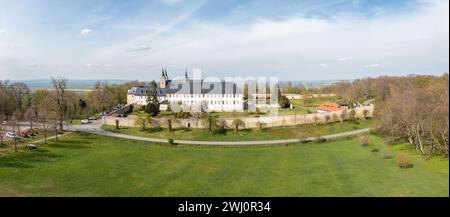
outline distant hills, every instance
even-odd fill
[[[70,89],[82,89],[80,90],[88,89],[92,89],[94,86],[96,82],[102,82],[110,84],[116,83],[119,84],[124,83],[130,81],[128,80],[73,80],[69,79],[67,88]],[[33,90],[40,89],[52,89],[53,87],[52,83],[50,79],[38,79],[34,80],[11,80],[10,83],[21,82],[27,84],[29,88]]]
[[[117,84],[121,84],[132,80],[107,80],[109,79],[101,80],[75,80],[69,79],[68,85],[67,89],[81,89],[79,90],[92,89],[96,82],[102,82],[110,84],[116,83]],[[11,80],[10,83],[22,82],[28,85],[30,89],[34,90],[39,89],[52,89],[53,87],[50,79],[35,79],[33,80]],[[319,87],[322,85],[334,83],[340,80],[305,80],[303,81],[280,81],[281,86],[287,85],[289,82],[294,85],[298,84],[302,84],[307,87]]]

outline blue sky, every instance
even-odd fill
[[[137,0],[133,1],[107,0],[26,0],[14,1],[0,0],[0,79],[32,79],[62,76],[73,79],[137,79],[142,80],[157,79],[162,65],[166,66],[171,76],[181,75],[185,67],[202,69],[204,75],[223,76],[277,76],[282,80],[308,80],[347,79],[381,75],[430,74],[441,74],[449,69],[449,4],[447,0],[388,1],[348,0],[323,1],[317,0],[220,0]]]

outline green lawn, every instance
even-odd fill
[[[435,157],[428,161],[423,157],[416,154],[409,145],[388,146],[379,138],[371,136],[373,147],[362,147],[357,139],[343,139],[318,144],[312,143],[282,146],[238,147],[170,146],[137,141],[132,141],[81,133],[74,133],[64,137],[58,142],[52,142],[35,150],[22,150],[17,153],[11,152],[0,157],[0,196],[295,196],[449,196],[449,163],[447,158]],[[384,159],[385,152],[391,152],[395,155],[401,152],[407,153],[413,157],[414,169],[400,169],[396,164],[396,159]],[[378,154],[371,151],[375,146],[381,150]]]
[[[287,127],[279,127],[259,129],[260,128],[252,129],[240,129],[237,134],[231,129],[224,135],[214,135],[207,130],[209,129],[176,129],[169,133],[167,129],[161,129],[157,130],[153,129],[148,129],[145,131],[141,131],[139,127],[120,127],[120,129],[116,129],[115,126],[106,125],[102,126],[102,129],[118,133],[144,137],[168,139],[168,138],[189,140],[208,141],[239,141],[262,140],[287,139],[292,138],[298,138],[302,135],[307,137],[312,136],[331,134],[366,128],[370,125],[371,120],[362,120],[353,122],[349,121],[328,124],[324,124],[316,126],[312,124]]]

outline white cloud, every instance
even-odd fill
[[[322,67],[326,67],[328,65],[323,63],[319,65]]]
[[[380,62],[382,63],[377,63],[365,65],[366,68],[379,68],[384,67],[388,65],[390,65],[393,63],[389,62]]]
[[[371,17],[333,14],[330,19],[319,19],[298,15],[289,17],[269,19],[256,19],[232,24],[224,17],[224,22],[215,20],[190,19],[192,12],[174,18],[171,22],[149,26],[141,31],[136,31],[120,38],[120,42],[108,45],[104,43],[82,44],[68,44],[64,46],[55,45],[51,42],[41,45],[23,35],[17,35],[15,41],[26,48],[28,55],[13,55],[0,49],[0,58],[16,59],[17,65],[25,66],[35,60],[40,51],[48,47],[51,52],[47,60],[40,60],[42,75],[46,75],[44,71],[63,71],[69,76],[92,77],[97,75],[81,69],[106,67],[102,63],[114,63],[114,67],[104,70],[112,73],[121,72],[121,77],[133,79],[154,79],[161,64],[171,65],[173,69],[182,73],[185,65],[200,68],[211,75],[253,75],[278,76],[282,79],[300,80],[305,79],[322,79],[351,78],[395,73],[441,73],[448,70],[449,44],[448,1],[436,1],[426,4],[419,4],[416,8],[396,14],[389,14],[388,9],[383,17]],[[141,52],[136,56],[124,51],[139,47],[141,45],[151,45],[151,52]],[[15,71],[11,64],[2,66],[12,75]],[[374,70],[365,70],[364,66],[374,67],[374,64],[385,65]],[[131,24],[126,20],[117,24]],[[0,40],[0,48],[7,45]],[[396,64],[386,64],[385,60],[391,61]],[[411,62],[417,67],[411,70]],[[70,49],[80,45],[79,49]],[[93,34],[89,28],[88,34]],[[141,35],[135,35],[142,32],[146,32]]]
[[[35,68],[39,66],[37,63],[31,63],[30,66],[31,68]]]
[[[1,35],[5,33],[6,33],[6,31],[2,29],[0,29],[0,35]]]
[[[364,66],[367,68],[377,68],[381,67],[381,65],[377,63],[373,64],[370,64]]]
[[[92,30],[90,29],[85,29],[87,28],[83,29],[80,31],[80,35],[82,36],[86,36],[92,32]]]
[[[349,61],[353,59],[353,57],[341,57],[343,58],[339,58],[338,57],[337,62],[345,62]]]
[[[113,67],[109,64],[103,64],[93,63],[89,63],[85,65],[85,67],[90,68],[106,68]]]
[[[15,44],[13,44],[5,46],[9,49],[14,50],[18,48],[19,48],[19,46]]]
[[[164,4],[168,5],[172,5],[180,3],[184,1],[185,0],[160,0],[160,2],[162,2]]]
[[[89,60],[113,62],[117,65],[128,66],[136,71],[136,74],[150,76],[143,73],[147,70],[136,67],[139,66],[153,65],[156,72],[160,64],[171,64],[182,70],[185,65],[200,67],[206,72],[214,74],[232,73],[230,75],[270,75],[280,76],[281,79],[303,79],[307,76],[312,79],[373,76],[360,68],[362,66],[377,67],[371,64],[381,64],[380,59],[389,59],[397,63],[376,73],[409,72],[410,61],[420,63],[421,67],[417,69],[435,73],[442,73],[448,66],[448,18],[448,8],[441,4],[436,4],[405,14],[372,18],[356,17],[336,17],[332,19],[322,19],[296,16],[277,20],[261,19],[248,23],[230,25],[196,21],[181,30],[177,29],[172,24],[162,30],[163,34],[151,33],[122,43],[98,49],[89,56]],[[126,47],[141,43],[152,44],[152,50],[132,59],[119,53]],[[287,74],[298,73],[297,77],[293,78]],[[333,74],[329,73],[328,68],[333,68]],[[302,74],[302,72],[316,72],[312,74]],[[384,62],[384,66],[390,65]],[[328,67],[321,65],[326,63]]]
[[[126,49],[129,52],[135,52],[146,51],[151,49],[151,47],[146,45],[140,45],[138,46],[131,46]]]

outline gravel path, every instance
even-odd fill
[[[103,130],[100,128],[101,124],[97,123],[92,123],[94,124],[75,126],[71,126],[71,130],[91,133],[101,135],[119,138],[134,140],[154,142],[161,143],[168,143],[168,139],[151,138],[143,137],[121,134]],[[222,145],[226,146],[235,145],[261,145],[276,144],[293,143],[300,142],[299,138],[294,139],[274,140],[250,141],[204,141],[182,140],[174,140],[174,143],[179,144],[209,145]],[[370,128],[366,128],[357,130],[340,133],[327,135],[323,135],[322,138],[329,139],[348,136],[369,132]],[[317,139],[314,137],[309,137],[305,140],[310,141]]]

